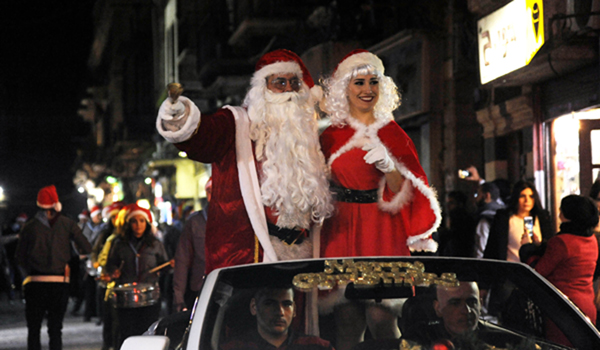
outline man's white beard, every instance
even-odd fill
[[[317,124],[309,104],[307,94],[302,95],[296,92],[274,93],[265,89],[261,97],[254,94],[257,98],[250,98],[248,111],[251,121],[250,137],[255,143],[256,159],[262,163],[261,182],[262,201],[264,205],[272,208],[278,216],[277,226],[287,228],[310,228],[311,221],[320,222],[331,215],[333,208],[326,173],[326,164],[319,145]]]

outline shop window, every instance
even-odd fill
[[[591,155],[593,165],[600,165],[600,130],[591,130],[590,138],[591,142]],[[593,174],[592,179],[597,179],[599,174],[600,170],[599,168],[593,168]]]
[[[554,159],[555,173],[556,199],[558,203],[562,197],[572,194],[580,194],[579,171],[580,173],[579,158],[579,120],[571,116],[567,116],[556,119],[553,124],[555,147],[555,155]]]

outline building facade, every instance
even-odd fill
[[[340,59],[353,49],[365,48],[380,56],[386,67],[386,74],[392,77],[402,92],[403,102],[395,117],[415,143],[423,166],[442,203],[447,193],[456,189],[472,193],[475,185],[457,177],[457,171],[473,164],[488,181],[503,177],[512,183],[520,179],[535,181],[547,209],[554,211],[563,194],[588,190],[600,167],[592,146],[594,130],[597,126],[593,113],[579,114],[598,104],[598,16],[594,14],[600,1],[556,0],[448,0],[429,2],[379,0],[356,0],[348,1],[312,0],[297,2],[265,0],[101,0],[96,3],[96,34],[89,63],[96,80],[82,114],[95,128],[96,146],[87,158],[88,167],[98,166],[123,178],[133,190],[144,179],[151,178],[149,189],[151,194],[156,183],[161,183],[163,196],[195,202],[202,197],[203,185],[210,174],[210,166],[181,166],[177,151],[155,134],[154,125],[157,108],[166,96],[165,87],[170,82],[182,82],[187,96],[193,99],[203,112],[211,112],[226,104],[240,104],[247,90],[255,62],[263,53],[280,48],[290,49],[302,57],[316,82],[330,73]],[[483,38],[481,21],[515,1],[539,8],[537,29],[546,40],[526,65],[482,82],[480,50],[486,39],[501,48],[512,49],[511,36],[502,32]],[[580,122],[576,160],[571,136],[561,136],[569,127],[559,123],[565,115]]]

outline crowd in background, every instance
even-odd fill
[[[92,247],[91,253],[80,252],[75,245],[71,244],[69,266],[70,273],[69,292],[70,306],[68,311],[73,315],[81,315],[84,322],[94,322],[99,326],[103,326],[104,349],[117,348],[128,335],[140,334],[147,329],[149,325],[160,317],[173,312],[173,262],[178,243],[187,218],[192,212],[192,207],[181,205],[174,210],[174,219],[169,226],[165,223],[157,224],[150,210],[141,207],[134,203],[115,202],[105,207],[93,206],[90,210],[84,209],[78,216],[77,226]],[[28,219],[26,214],[19,214],[12,223],[2,228],[0,251],[0,293],[11,302],[25,302],[24,282],[28,273],[18,263],[17,247],[19,242],[19,235]],[[157,291],[154,295],[158,300],[151,300],[151,308],[142,307],[128,308],[136,312],[151,309],[151,316],[136,315],[122,315],[111,293],[113,289],[136,282],[140,285],[158,285]],[[147,323],[139,322],[139,318],[147,320]],[[140,329],[128,329],[136,325]],[[180,304],[178,311],[185,307]],[[134,318],[135,322],[125,321]]]
[[[439,244],[437,255],[448,256],[498,259],[530,263],[532,251],[543,252],[549,240],[557,234],[551,228],[550,213],[542,208],[537,191],[531,183],[523,181],[513,184],[500,180],[487,182],[479,177],[476,168],[470,167],[471,177],[466,179],[478,184],[475,192],[469,193],[454,190],[447,195],[443,224],[434,236]],[[108,308],[107,283],[111,278],[103,278],[112,242],[124,233],[117,228],[125,226],[125,222],[118,223],[118,215],[126,205],[120,201],[103,208],[95,206],[80,213],[78,225],[93,247],[92,254],[80,255],[73,246],[70,264],[71,271],[70,296],[72,300],[70,312],[74,315],[81,315],[86,323],[95,320],[98,325],[104,325],[106,342],[112,342],[114,331],[112,309]],[[188,275],[194,257],[193,246],[198,244],[203,250],[203,244],[195,236],[204,237],[206,212],[192,212],[192,208],[179,205],[175,210],[173,224],[160,223],[151,233],[162,245],[166,254],[165,261],[175,259],[177,250],[181,251],[181,256],[190,256],[188,265],[179,274],[183,276],[183,286],[174,292],[173,269],[164,269],[157,277],[161,292],[160,315],[164,316],[189,307],[200,288],[202,273],[195,273],[196,277]],[[9,301],[20,301],[23,297],[22,288],[23,272],[17,265],[15,253],[19,232],[28,219],[24,212],[2,228],[0,255],[1,274],[0,279],[0,290]],[[533,233],[522,239],[512,239],[509,232],[516,227],[520,230],[524,225],[524,221],[514,222],[519,215],[534,217]],[[600,208],[600,179],[594,183],[588,198]],[[578,223],[586,218],[581,213],[584,204],[578,203],[574,212],[561,206],[561,210],[577,217]],[[600,273],[594,260],[594,279],[596,296],[600,282]],[[596,226],[593,230],[594,243],[600,242],[600,227]],[[177,247],[185,227],[188,232],[184,234],[187,243],[182,247]],[[600,306],[600,298],[595,297],[595,307]]]

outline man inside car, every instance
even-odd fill
[[[256,319],[256,328],[247,333],[233,339],[224,344],[220,349],[225,350],[256,350],[260,349],[299,350],[334,350],[329,342],[318,337],[301,334],[295,331],[290,327],[293,319],[296,315],[296,305],[294,301],[294,292],[292,288],[262,288],[256,292],[250,302],[250,312]]]
[[[519,344],[527,340],[515,333],[480,320],[481,306],[479,288],[476,282],[461,281],[459,286],[452,287],[436,286],[435,297],[432,305],[440,323],[433,322],[417,331],[408,339],[427,347],[438,348],[475,348],[489,346],[505,347],[509,344],[514,345]]]

